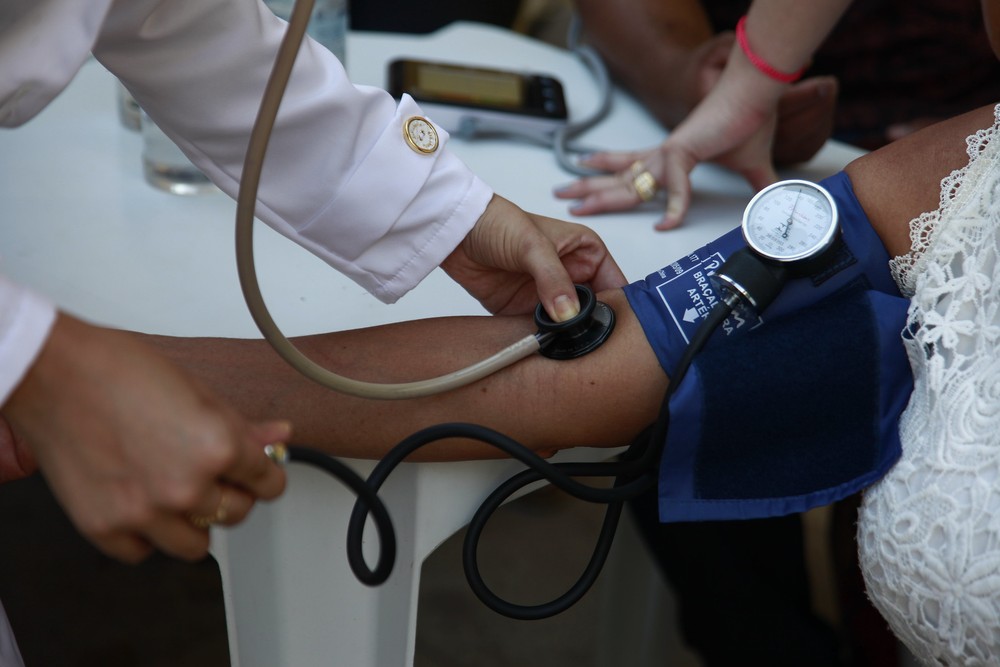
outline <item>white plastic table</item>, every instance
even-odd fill
[[[159,334],[259,337],[238,291],[233,246],[234,203],[221,193],[187,198],[160,193],[143,182],[138,135],[123,128],[116,117],[114,78],[92,61],[57,101],[25,127],[0,133],[0,198],[6,209],[0,231],[0,266],[6,274],[49,295],[65,310],[103,324]],[[420,562],[445,539],[466,524],[482,498],[521,466],[509,461],[402,465],[384,486],[383,494],[395,523],[400,548],[393,574],[385,585],[373,589],[356,582],[345,559],[344,542],[353,497],[321,472],[292,465],[288,491],[279,501],[259,507],[240,528],[213,534],[213,551],[222,569],[233,665],[277,667],[328,665],[393,667],[412,664]],[[431,316],[482,314],[480,306],[438,270],[395,306],[387,307],[288,240],[259,224],[255,243],[260,281],[274,318],[290,336]],[[385,63],[396,56],[417,56],[553,73],[564,82],[571,115],[578,118],[597,106],[597,90],[585,68],[566,51],[493,27],[460,22],[429,36],[359,33],[350,36],[347,59],[354,81],[383,86]],[[693,174],[697,197],[686,225],[667,234],[651,230],[661,207],[583,220],[602,235],[629,279],[637,279],[735,226],[751,191],[741,179],[711,166],[700,166]],[[560,170],[548,150],[519,142],[452,142],[453,149],[498,192],[530,211],[566,219],[566,203],[551,197],[551,188],[574,178]],[[617,149],[649,147],[663,139],[664,131],[627,95],[616,93],[611,116],[581,140],[591,146]],[[836,171],[860,152],[831,143],[812,163],[787,175],[818,179]],[[606,457],[606,450],[563,452],[562,459]],[[373,463],[358,461],[355,468],[365,475]]]

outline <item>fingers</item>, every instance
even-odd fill
[[[146,557],[152,547],[182,558],[200,558],[207,550],[207,531],[192,524],[190,516],[208,516],[213,524],[230,525],[245,518],[255,498],[274,499],[285,487],[285,473],[264,454],[266,444],[287,440],[291,433],[287,423],[251,424],[192,378],[125,333],[92,326],[60,314],[40,356],[5,406],[3,415],[13,428],[5,435],[0,431],[0,455],[14,451],[22,469],[36,462],[59,501],[81,533],[108,554],[131,563]],[[18,448],[18,433],[31,445],[28,459]]]
[[[575,215],[589,215],[601,213],[628,210],[644,202],[652,200],[660,189],[661,181],[658,174],[660,170],[654,162],[647,162],[642,159],[634,159],[611,175],[584,178],[555,191],[558,198],[579,200],[568,209]],[[620,165],[624,163],[616,157],[607,160],[594,157],[607,165]]]
[[[541,232],[537,231],[531,238],[524,238],[520,241],[526,245],[520,254],[525,272],[533,276],[539,300],[547,313],[556,322],[566,321],[576,316],[580,311],[580,304],[575,287],[554,246]]]
[[[199,503],[198,507],[186,515],[187,522],[198,529],[204,530],[214,525],[223,526],[234,526],[243,521],[249,513],[255,501],[254,497],[240,488],[225,484],[219,484],[213,486],[207,495],[208,500]]]
[[[234,526],[245,520],[254,505],[254,497],[240,488],[225,484],[215,484],[205,492],[203,497],[188,511],[177,511],[162,509],[150,509],[146,515],[141,509],[111,522],[107,528],[88,531],[88,535],[96,546],[107,555],[129,563],[138,563],[158,551],[179,559],[194,561],[206,557],[210,545],[209,530],[212,526]]]
[[[667,207],[664,216],[655,228],[662,231],[675,228],[681,224],[689,206],[691,195],[691,190],[689,174],[694,165],[678,160],[667,161],[666,167],[667,195]]]
[[[220,476],[232,483],[245,489],[256,497],[267,500],[275,499],[283,492],[286,482],[286,476],[282,467],[277,465],[263,452],[267,445],[280,442],[285,443],[290,440],[292,433],[291,425],[287,422],[275,421],[250,425],[242,447],[229,469],[221,472]]]
[[[102,552],[111,557],[126,563],[133,564],[140,563],[154,553],[155,549],[149,542],[132,533],[120,533],[105,537],[88,536],[93,544]]]
[[[688,210],[691,198],[690,173],[697,161],[689,156],[685,149],[668,141],[654,151],[644,153],[598,154],[589,158],[589,164],[618,168],[617,172],[611,175],[584,178],[559,189],[555,193],[558,198],[579,200],[569,208],[574,215],[588,215],[627,210],[652,200],[665,191],[667,205],[664,216],[655,228],[659,230],[667,230],[677,227],[683,220]]]
[[[637,160],[642,159],[646,151],[639,152],[633,151],[625,152],[604,152],[594,153],[581,159],[580,163],[585,166],[611,174],[624,171],[630,167]]]
[[[543,241],[534,253],[526,253],[526,261],[535,280],[538,293],[547,312],[557,321],[565,321],[580,311],[574,283],[586,283],[595,291],[619,288],[627,284],[627,279],[601,239],[593,230],[585,226],[539,215],[527,214],[543,237]],[[548,308],[546,299],[553,299],[553,308],[557,310],[564,304],[560,302],[565,289],[573,289],[574,303],[573,310],[554,314]],[[557,267],[558,273],[546,275],[547,269]]]

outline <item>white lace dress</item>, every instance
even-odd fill
[[[998,104],[995,125],[968,138],[969,165],[942,180],[940,208],[911,222],[912,253],[894,260],[893,272],[904,293],[911,294],[906,343],[915,381],[914,393],[901,421],[902,458],[883,480],[866,492],[859,518],[858,536],[861,565],[870,597],[896,634],[919,659],[929,665],[1000,665],[1000,108]]]

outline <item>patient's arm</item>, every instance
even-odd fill
[[[993,126],[993,106],[987,106],[918,131],[854,161],[845,169],[851,178],[855,192],[875,230],[879,234],[891,257],[902,255],[910,251],[909,222],[924,212],[935,210],[939,205],[940,181],[954,170],[965,167],[968,162],[965,139],[979,130]]]
[[[577,360],[557,361],[534,355],[497,374],[460,389],[438,396],[400,401],[364,400],[340,394],[305,379],[278,357],[264,341],[150,337],[162,351],[195,374],[247,416],[269,416],[292,420],[296,442],[321,448],[337,455],[364,458],[380,457],[395,443],[420,428],[450,421],[470,422],[492,427],[545,454],[569,446],[623,446],[652,421],[668,383],[620,289],[598,295],[615,309],[618,320],[613,334],[601,348]],[[295,339],[296,346],[322,366],[355,379],[382,382],[401,382],[433,377],[478,361],[536,330],[530,317],[487,316],[420,320],[372,328]],[[498,450],[482,444],[449,441],[423,448],[414,459],[459,459],[501,455]]]
[[[302,377],[276,356],[264,341],[152,338],[162,349],[253,419],[286,418],[294,423],[296,440],[340,455],[363,458],[381,457],[394,443],[422,427],[449,421],[465,421],[493,427],[544,453],[579,445],[613,446],[626,444],[655,418],[667,381],[621,290],[598,295],[616,309],[618,325],[606,344],[591,354],[572,361],[552,361],[536,355],[471,386],[434,397],[402,401],[370,401],[337,394]],[[358,380],[400,382],[436,376],[483,358],[535,330],[528,317],[476,317],[424,320],[298,339],[295,343],[319,364]],[[847,169],[862,205],[892,257],[909,251],[909,220],[938,205],[940,179],[966,164],[965,137],[992,124],[992,108],[986,108],[929,128],[855,161]],[[426,448],[418,458],[455,459],[497,455],[489,446],[457,442]]]

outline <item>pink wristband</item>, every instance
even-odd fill
[[[792,83],[800,79],[806,69],[805,67],[793,73],[788,73],[780,71],[771,66],[768,62],[755,53],[751,48],[748,41],[745,28],[747,17],[743,16],[738,22],[736,28],[736,36],[742,50],[748,59],[755,67],[758,71],[775,80],[784,83]]]

